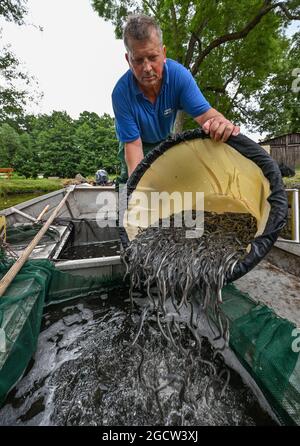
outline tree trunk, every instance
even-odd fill
[[[183,127],[185,115],[184,111],[180,110],[177,113],[175,122],[173,132],[173,134],[181,133],[183,131]]]

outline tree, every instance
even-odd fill
[[[32,138],[29,134],[24,132],[19,137],[21,143],[18,149],[15,154],[13,162],[14,168],[19,174],[23,175],[27,178],[36,178],[39,172],[41,171],[40,166],[40,159],[33,142]]]
[[[14,160],[15,154],[19,151],[21,147],[21,143],[19,134],[10,125],[5,123],[0,126],[0,167],[14,167]]]
[[[42,173],[46,176],[74,177],[78,172],[85,176],[92,175],[101,167],[106,169],[110,173],[116,173],[119,163],[117,158],[118,144],[115,134],[114,119],[105,113],[101,118],[95,113],[85,112],[81,113],[77,120],[72,120],[66,112],[54,112],[50,115],[26,116],[24,120],[26,131],[22,133],[20,137],[22,145],[14,159],[16,170],[22,174],[34,176],[38,173]]]
[[[278,62],[290,44],[283,32],[292,20],[300,20],[300,9],[299,0],[278,1],[274,0],[249,0],[245,2],[238,0],[151,0],[104,0],[92,0],[93,6],[100,16],[114,24],[116,37],[120,38],[122,25],[129,13],[142,12],[154,16],[161,26],[169,57],[178,61],[191,71],[205,95],[214,107],[236,122],[250,124],[255,113],[251,99],[264,86],[270,75],[278,72]],[[182,128],[180,122],[178,129]]]
[[[19,90],[14,87],[14,79],[20,79],[27,80],[27,75],[18,69],[19,63],[15,56],[11,53],[7,47],[3,47],[0,56],[0,78],[1,82],[0,93],[0,122],[8,122],[11,124],[14,119],[18,119],[23,114],[23,110],[26,103],[27,92],[23,90]]]
[[[253,121],[253,125],[256,130],[267,132],[267,137],[269,138],[284,134],[298,132],[300,131],[300,69],[299,65],[300,57],[300,33],[297,33],[292,40],[292,45],[280,61],[280,67],[278,71],[275,75],[270,76],[266,85],[259,94],[259,98],[260,108],[254,115]]]
[[[24,113],[24,108],[28,100],[34,99],[28,92],[29,86],[32,81],[27,73],[20,69],[20,64],[17,58],[11,51],[8,45],[0,47],[0,122],[6,122],[18,129],[22,126],[22,120]],[[1,0],[0,5],[0,16],[6,20],[20,25],[24,24],[24,18],[27,12],[26,5],[28,0]],[[24,88],[16,88],[15,83],[16,80],[23,80]],[[2,32],[0,28],[0,38]]]
[[[96,172],[98,159],[97,158],[96,147],[97,143],[95,139],[95,129],[89,125],[89,123],[84,121],[75,129],[75,144],[79,151],[80,155],[79,162],[77,168],[78,173],[80,173],[85,176],[89,175]]]
[[[114,120],[109,114],[104,114],[101,118],[95,113],[91,113],[84,111],[86,112],[81,113],[79,118],[76,122],[75,143],[79,150],[80,154],[80,160],[78,168],[79,172],[85,175],[94,175],[97,170],[101,168],[105,169],[110,173],[117,173],[119,162],[117,157],[118,149],[118,143],[115,134]]]
[[[1,0],[0,7],[0,16],[9,21],[12,21],[20,25],[24,23],[24,17],[27,13],[27,7],[26,9],[27,1],[28,0]]]
[[[54,111],[50,116],[44,115],[37,118],[32,130],[31,135],[34,142],[34,149],[39,158],[40,171],[46,176],[73,177],[77,172],[77,167],[80,157],[79,151],[74,142],[74,123],[70,116],[65,112],[60,112]]]

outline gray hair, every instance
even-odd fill
[[[127,19],[127,21],[123,30],[123,36],[124,44],[127,50],[129,50],[129,39],[135,40],[139,40],[140,41],[149,39],[153,30],[156,31],[158,37],[162,46],[162,32],[159,26],[152,17],[147,16],[142,14],[136,14],[134,15],[130,15]]]

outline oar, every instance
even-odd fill
[[[12,266],[2,279],[1,278],[0,285],[0,298],[4,294],[7,288],[16,275],[22,267],[28,258],[35,247],[44,235],[53,221],[56,217],[63,206],[67,200],[70,193],[74,190],[75,186],[73,186],[66,194],[65,196],[58,205],[43,226],[18,259]]]

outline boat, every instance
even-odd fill
[[[27,263],[9,287],[4,297],[0,298],[0,311],[4,315],[0,328],[0,404],[4,403],[6,396],[23,374],[35,349],[44,305],[65,299],[78,297],[93,291],[101,284],[121,281],[125,271],[120,258],[120,248],[119,231],[115,224],[118,195],[114,186],[93,186],[77,185],[70,193],[58,216],[51,225],[47,237],[42,239],[33,250]],[[230,344],[222,353],[226,363],[238,372],[257,397],[261,405],[280,425],[300,425],[300,312],[300,248],[299,239],[294,239],[294,244],[290,241],[279,239],[265,258],[250,272],[223,289],[223,309],[230,322]],[[5,217],[7,232],[15,230],[25,233],[32,227],[39,229],[38,216],[47,208],[42,221],[46,221],[66,195],[66,189],[60,189],[25,202],[0,212],[1,216]],[[210,324],[203,319],[199,327],[199,334],[208,338],[212,345],[218,348],[220,341],[216,340]],[[20,236],[10,243],[10,247],[18,256],[22,254],[29,240]],[[28,320],[31,324],[33,341],[28,348]],[[299,197],[292,189],[291,195],[294,199]],[[99,220],[105,220],[107,224],[98,226]],[[295,233],[299,238],[299,228]],[[50,276],[52,281],[49,287]]]

